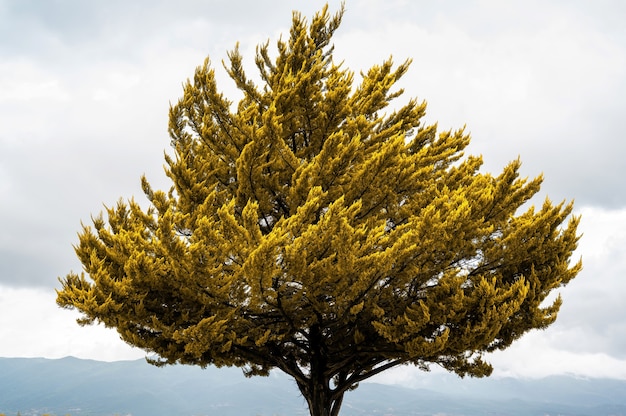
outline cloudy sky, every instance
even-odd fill
[[[55,307],[55,289],[59,287],[58,277],[81,268],[72,250],[80,224],[121,198],[142,197],[139,178],[144,173],[158,189],[169,187],[163,172],[163,152],[168,151],[167,110],[183,92],[181,86],[208,54],[217,70],[221,88],[232,98],[239,97],[219,64],[237,41],[250,69],[256,45],[288,31],[294,7],[309,16],[325,4],[321,1],[164,0],[106,1],[54,0],[0,0],[0,357],[61,357],[69,355],[102,360],[141,358],[144,352],[125,345],[113,331],[98,326],[82,328],[75,324],[76,313]],[[545,331],[530,333],[509,349],[490,357],[496,374],[532,377],[565,373],[626,379],[626,165],[623,161],[626,144],[623,121],[626,113],[626,3],[619,0],[477,1],[347,0],[344,21],[335,37],[336,57],[358,73],[392,55],[399,62],[413,57],[413,63],[401,86],[406,89],[405,99],[412,95],[429,103],[428,119],[445,129],[467,126],[473,137],[469,152],[484,155],[485,170],[497,172],[510,160],[521,157],[524,176],[546,175],[540,198],[575,200],[577,213],[582,214],[582,239],[577,255],[583,258],[585,270],[567,287],[560,290],[564,303],[557,323]],[[386,375],[388,381],[406,380],[415,374],[405,368]],[[340,2],[330,1],[331,10],[338,10]]]

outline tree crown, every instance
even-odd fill
[[[76,250],[86,273],[66,275],[57,303],[84,312],[82,323],[98,321],[117,329],[124,341],[159,355],[158,363],[241,366],[252,376],[278,368],[293,376],[307,400],[322,388],[335,406],[345,392],[364,379],[399,364],[413,364],[425,369],[433,362],[461,375],[484,376],[492,371],[481,355],[508,346],[528,330],[546,327],[555,320],[561,300],[543,306],[548,293],[574,278],[581,266],[569,262],[578,240],[571,204],[546,202],[538,209],[519,210],[540,189],[541,177],[530,180],[519,177],[520,160],[512,161],[497,177],[480,171],[482,158],[463,154],[471,139],[464,130],[437,132],[437,125],[422,125],[427,103],[412,99],[395,111],[386,111],[391,101],[403,93],[392,88],[409,67],[409,61],[395,66],[391,58],[361,74],[357,85],[354,73],[334,61],[331,37],[340,24],[343,9],[331,17],[326,7],[308,22],[295,12],[288,40],[278,40],[276,59],[271,59],[269,43],[258,46],[255,62],[262,82],[258,86],[246,75],[238,48],[229,53],[225,68],[244,96],[236,105],[219,92],[208,57],[184,87],[183,97],[170,110],[169,130],[175,155],[166,157],[166,172],[174,185],[168,192],[154,191],[144,177],[141,184],[152,206],[144,211],[135,201],[120,202],[83,229]]]

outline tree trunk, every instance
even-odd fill
[[[330,389],[328,381],[319,383],[315,383],[314,381],[310,381],[309,383],[303,386],[299,385],[300,390],[302,394],[307,402],[309,408],[310,416],[338,416],[343,398],[343,392],[341,393],[334,392]]]
[[[323,338],[319,325],[313,325],[310,330],[309,337],[311,355],[310,360],[310,368],[309,377],[304,378],[297,381],[298,386],[308,405],[311,416],[338,416],[341,405],[343,400],[344,390],[332,389],[330,377],[328,373],[326,354],[324,352],[325,348]]]

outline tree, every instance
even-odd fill
[[[571,202],[553,205],[547,198],[540,208],[519,209],[540,190],[541,177],[529,180],[519,176],[520,160],[513,161],[497,176],[480,172],[481,157],[463,155],[471,137],[462,130],[437,132],[437,126],[421,124],[427,104],[412,99],[394,111],[387,108],[403,91],[392,91],[395,83],[407,72],[409,61],[394,66],[391,58],[361,74],[360,84],[354,85],[354,74],[334,61],[331,37],[340,24],[344,9],[331,16],[326,7],[309,22],[295,12],[288,40],[277,42],[277,58],[270,58],[269,42],[258,47],[255,61],[261,77],[255,82],[245,74],[238,48],[229,53],[224,67],[244,96],[235,106],[219,92],[209,60],[196,69],[193,80],[186,83],[183,96],[170,110],[169,132],[175,156],[166,156],[166,172],[173,184],[169,191],[154,191],[144,176],[141,186],[151,205],[146,210],[133,200],[108,208],[80,233],[76,252],[84,267],[82,274],[69,273],[61,282],[57,304],[82,311],[81,325],[96,321],[116,329],[124,341],[158,355],[152,364],[186,364],[242,367],[247,375],[264,375],[277,368],[294,378],[313,416],[338,415],[344,394],[362,381],[397,365],[412,364],[426,371],[433,363],[460,375],[487,376],[492,367],[482,359],[485,353],[506,348],[528,330],[547,327],[556,319],[561,297],[545,305],[547,294],[574,279],[582,264],[569,262],[578,240]]]

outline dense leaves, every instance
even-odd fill
[[[354,73],[334,61],[330,39],[340,22],[343,11],[332,17],[325,8],[308,22],[295,12],[288,40],[277,42],[277,57],[272,60],[269,44],[258,46],[256,60],[260,78],[255,82],[245,74],[238,48],[229,53],[225,67],[244,97],[235,105],[220,93],[208,58],[184,88],[183,98],[171,109],[169,130],[175,155],[166,157],[167,173],[174,186],[167,192],[153,190],[144,177],[142,184],[151,206],[146,212],[134,201],[119,203],[83,229],[76,250],[86,272],[64,277],[57,303],[83,311],[85,324],[95,320],[117,329],[124,341],[159,355],[157,363],[240,366],[251,376],[277,368],[294,377],[314,415],[338,414],[344,392],[370,376],[407,362],[427,369],[433,363],[462,375],[485,376],[492,370],[482,359],[483,353],[505,348],[530,329],[546,327],[555,320],[561,298],[544,305],[550,291],[570,281],[581,267],[569,261],[577,242],[577,218],[570,216],[572,205],[545,202],[541,208],[520,209],[539,190],[541,178],[527,180],[519,176],[520,160],[511,162],[497,177],[480,171],[481,157],[463,156],[470,139],[463,130],[438,132],[436,126],[421,124],[427,104],[412,99],[392,112],[387,105],[403,93],[393,85],[407,72],[409,61],[395,67],[391,59],[364,72],[356,85]]]

